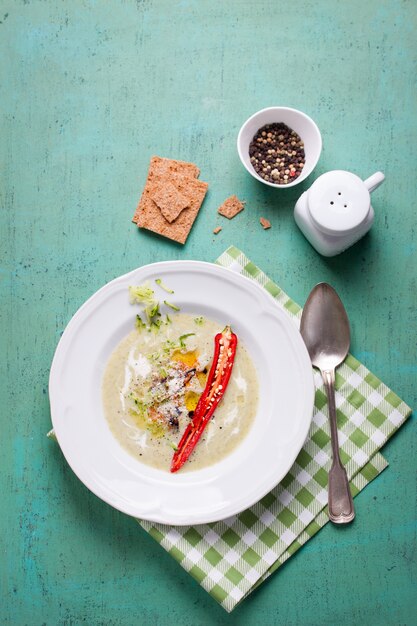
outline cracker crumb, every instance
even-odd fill
[[[265,230],[271,228],[271,224],[270,221],[263,217],[261,217],[260,220],[260,222],[262,226]]]
[[[216,236],[222,229],[222,227],[216,227],[213,231],[213,232]]]
[[[229,219],[233,218],[240,212],[244,209],[245,202],[239,200],[236,195],[232,195],[224,201],[218,209],[218,213],[223,216]]]

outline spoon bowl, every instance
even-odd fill
[[[326,283],[320,283],[313,288],[305,305],[301,321],[300,331],[303,337],[313,365],[322,371],[334,369],[342,363],[348,354],[350,343],[350,330],[348,318],[344,307],[339,297],[334,289]]]
[[[301,320],[300,331],[309,353],[312,364],[320,370],[325,384],[328,399],[328,403],[333,461],[329,474],[328,485],[328,507],[330,520],[337,524],[343,524],[351,522],[355,516],[353,501],[345,468],[342,464],[339,453],[338,435],[334,387],[335,383],[335,368],[341,364],[348,354],[350,343],[350,331],[348,318],[342,302],[333,288],[326,283],[320,283],[313,288],[305,305]]]

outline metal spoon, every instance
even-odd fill
[[[329,412],[333,461],[329,474],[328,485],[328,505],[329,517],[332,522],[339,524],[351,523],[355,516],[353,501],[345,468],[340,461],[334,388],[335,378],[335,368],[341,364],[348,354],[350,343],[350,334],[348,317],[341,301],[334,289],[326,283],[320,283],[314,287],[309,296],[304,308],[301,320],[300,331],[306,345],[313,365],[319,369],[322,375],[327,392]]]

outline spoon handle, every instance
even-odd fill
[[[333,523],[342,524],[351,522],[355,516],[354,506],[346,471],[340,460],[336,414],[334,386],[335,382],[335,374],[334,370],[321,371],[325,385],[328,399],[329,413],[333,459],[333,463],[329,473],[328,486],[328,504],[329,518]]]

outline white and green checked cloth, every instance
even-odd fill
[[[327,523],[327,478],[331,463],[330,435],[325,389],[320,375],[316,370],[314,376],[316,391],[313,417],[308,438],[290,471],[280,484],[253,506],[239,514],[215,523],[193,526],[171,526],[138,520],[140,524],[223,607],[228,613],[280,566]],[[388,463],[378,451],[411,414],[411,409],[393,392],[350,354],[336,373],[336,403],[341,458],[346,468],[354,496],[387,467]],[[257,282],[267,290],[298,326],[302,309],[290,298],[237,248],[231,247],[216,260],[219,265],[232,269]]]
[[[327,523],[327,478],[331,463],[330,433],[326,405],[326,395],[320,372],[314,371],[316,390],[314,413],[309,435],[295,463],[283,481],[256,504],[238,515],[219,522],[189,527],[175,527],[143,521],[139,522],[181,565],[188,572],[229,612]],[[378,450],[409,416],[412,410],[393,392],[350,354],[336,374],[336,404],[341,458],[346,467],[354,496],[389,465]],[[259,283],[272,295],[286,313],[298,324],[302,309],[290,298],[237,248],[231,247],[216,260],[219,265],[230,268]]]

